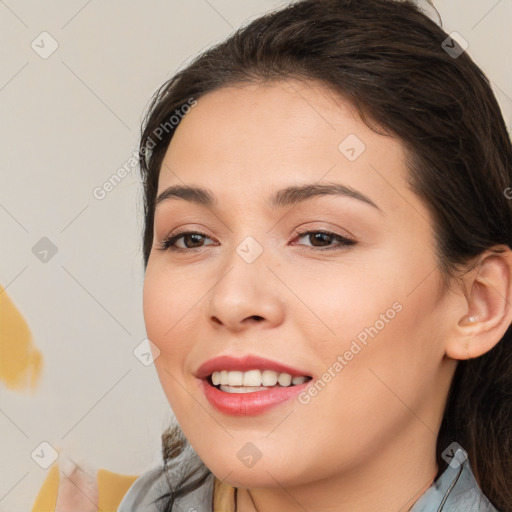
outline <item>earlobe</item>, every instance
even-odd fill
[[[452,334],[446,345],[446,355],[451,358],[461,360],[479,357],[492,349],[501,339],[512,322],[512,251],[506,246],[498,246],[502,252],[497,253],[489,250],[482,254],[473,272],[467,274],[465,278],[469,293],[464,296],[466,310],[465,314],[457,319]]]

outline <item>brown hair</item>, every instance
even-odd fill
[[[352,103],[367,123],[399,138],[407,152],[410,186],[429,208],[436,227],[436,251],[441,274],[446,278],[454,276],[477,255],[500,243],[512,248],[512,207],[504,192],[512,182],[512,146],[499,107],[484,73],[453,40],[446,46],[447,34],[410,1],[386,0],[302,0],[256,19],[237,31],[225,41],[204,52],[160,88],[153,98],[143,128],[140,146],[140,160],[145,196],[144,262],[146,266],[153,241],[153,219],[160,168],[177,123],[169,128],[169,117],[203,95],[225,86],[257,82],[292,79],[321,82]],[[454,376],[437,442],[437,459],[441,471],[446,465],[440,455],[454,440],[467,450],[473,471],[485,495],[501,512],[512,512],[512,331],[510,327],[495,348],[479,358],[459,362]],[[175,447],[172,431],[163,436],[164,447]],[[452,47],[461,55],[446,51]]]

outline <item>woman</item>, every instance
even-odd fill
[[[153,99],[142,133],[140,152],[145,195],[144,257],[145,261],[144,315],[159,377],[178,423],[163,436],[165,466],[142,475],[129,490],[118,511],[194,510],[281,511],[512,511],[512,330],[512,209],[506,192],[512,181],[512,147],[502,117],[485,76],[460,46],[410,2],[389,0],[302,0],[255,20],[197,58],[160,89]]]

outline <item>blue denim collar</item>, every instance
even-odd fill
[[[498,512],[481,491],[471,469],[466,451],[455,442],[443,452],[443,457],[450,462],[448,466],[436,481],[432,485],[419,499],[410,510],[410,512]]]

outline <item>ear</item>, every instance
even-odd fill
[[[464,315],[456,319],[456,323],[446,345],[446,355],[453,359],[463,360],[478,357],[491,350],[501,339],[512,322],[512,252],[509,247],[501,245],[492,249],[503,251],[498,253],[489,250],[480,255],[477,264],[474,269],[463,277],[466,293],[461,298],[464,302],[463,307]]]

